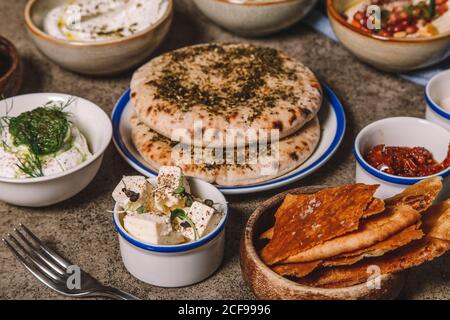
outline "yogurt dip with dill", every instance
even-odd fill
[[[130,36],[149,27],[157,22],[165,13],[168,9],[168,0],[72,0],[51,10],[44,19],[44,31],[50,35],[57,38],[70,41],[91,42],[117,39]]]
[[[73,102],[73,98],[66,101],[50,101],[43,106],[21,114],[15,118],[7,115],[0,117],[0,177],[9,178],[26,178],[46,176],[63,172],[78,166],[92,156],[85,138],[78,128],[69,120],[70,114],[64,110],[69,105]]]

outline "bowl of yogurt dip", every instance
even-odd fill
[[[223,259],[225,240],[225,226],[228,215],[227,204],[223,195],[215,186],[200,179],[185,177],[181,169],[175,166],[164,166],[159,169],[158,177],[148,178],[141,176],[124,176],[112,193],[115,203],[113,214],[113,221],[118,234],[121,256],[126,269],[134,276],[140,280],[150,284],[165,287],[178,287],[191,285],[199,282],[211,276],[219,267]]]
[[[111,139],[112,129],[109,119],[105,112],[93,103],[82,98],[54,93],[40,93],[17,96],[0,101],[0,201],[8,202],[15,205],[33,207],[42,207],[63,201],[77,194],[91,182],[98,171],[102,161],[103,154]]]
[[[450,131],[450,70],[446,70],[435,75],[428,83],[425,90],[426,109],[425,118],[430,121],[440,125]]]
[[[27,29],[33,41],[41,52],[50,59],[64,68],[80,73],[92,75],[108,75],[117,74],[132,68],[147,60],[150,54],[156,49],[166,36],[170,28],[173,14],[173,0],[67,0],[29,0],[25,8],[24,16]]]

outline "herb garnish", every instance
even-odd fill
[[[194,198],[190,193],[186,192],[185,187],[181,184],[172,192],[185,198],[185,205],[189,207],[191,206],[194,200]]]
[[[176,51],[168,54],[169,58],[167,63],[163,69],[163,74],[160,78],[148,81],[147,85],[155,87],[157,93],[155,98],[168,100],[177,105],[182,112],[187,112],[194,106],[201,106],[211,113],[229,115],[231,110],[246,106],[250,107],[253,114],[249,116],[248,121],[252,122],[260,115],[264,109],[275,107],[277,99],[287,101],[292,104],[296,104],[298,97],[289,86],[285,86],[282,92],[275,90],[267,84],[267,79],[288,79],[293,81],[297,80],[296,70],[286,65],[282,56],[275,49],[250,45],[241,46],[209,44]],[[185,63],[194,61],[206,76],[212,75],[229,83],[219,88],[211,87],[208,82],[201,79],[194,84],[190,81],[185,81],[189,76],[189,70]],[[212,54],[212,58],[205,57],[201,64],[194,60],[204,52]]]
[[[29,153],[19,158],[19,164],[16,165],[23,173],[30,177],[39,177],[43,176],[42,164],[41,157],[47,155],[54,154],[62,149],[67,142],[70,129],[69,113],[63,110],[71,104],[76,99],[72,97],[65,102],[59,101],[50,101],[43,105],[31,111],[25,112],[16,117],[11,117],[9,114],[14,105],[7,106],[6,114],[0,117],[0,135],[3,135],[4,130],[8,130],[12,137],[14,146],[25,145],[28,149]],[[2,144],[4,148],[9,148],[6,141],[2,140]]]
[[[187,222],[194,232],[194,240],[200,239],[199,238],[198,231],[194,223],[193,222],[187,215],[183,209],[178,208],[171,211],[171,218],[170,216],[171,221],[172,221],[177,218],[181,220],[183,222]]]

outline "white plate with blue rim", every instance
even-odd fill
[[[267,181],[247,186],[226,187],[222,186],[217,186],[222,193],[227,194],[244,194],[265,191],[281,187],[301,179],[311,174],[325,164],[335,152],[342,141],[345,132],[346,124],[346,119],[343,107],[337,96],[328,85],[322,83],[324,94],[324,102],[318,115],[321,127],[321,137],[318,145],[312,155],[301,165],[292,171],[280,177]],[[130,89],[126,90],[116,104],[112,113],[113,133],[113,140],[116,147],[121,156],[136,170],[142,174],[149,177],[155,177],[157,174],[139,153],[132,142],[130,120],[134,110],[130,97]]]

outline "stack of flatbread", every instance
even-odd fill
[[[378,186],[359,184],[324,189],[314,194],[300,195],[287,195],[284,201],[275,214],[275,226],[261,234],[260,239],[270,239],[259,253],[264,262],[280,275],[291,277],[301,284],[322,287],[346,287],[367,281],[371,275],[371,266],[376,266],[382,274],[395,273],[421,264],[445,253],[450,247],[450,199],[436,205],[431,205],[442,188],[442,178],[436,177],[418,183],[408,188],[403,192],[385,201],[372,197]]]
[[[322,103],[322,92],[320,84],[314,75],[307,67],[275,49],[246,44],[205,44],[180,49],[159,56],[137,70],[133,76],[131,84],[131,98],[135,111],[131,121],[133,143],[152,169],[158,170],[161,165],[179,165],[187,175],[225,186],[249,185],[279,177],[301,165],[313,153],[320,139],[320,127],[317,115]]]

